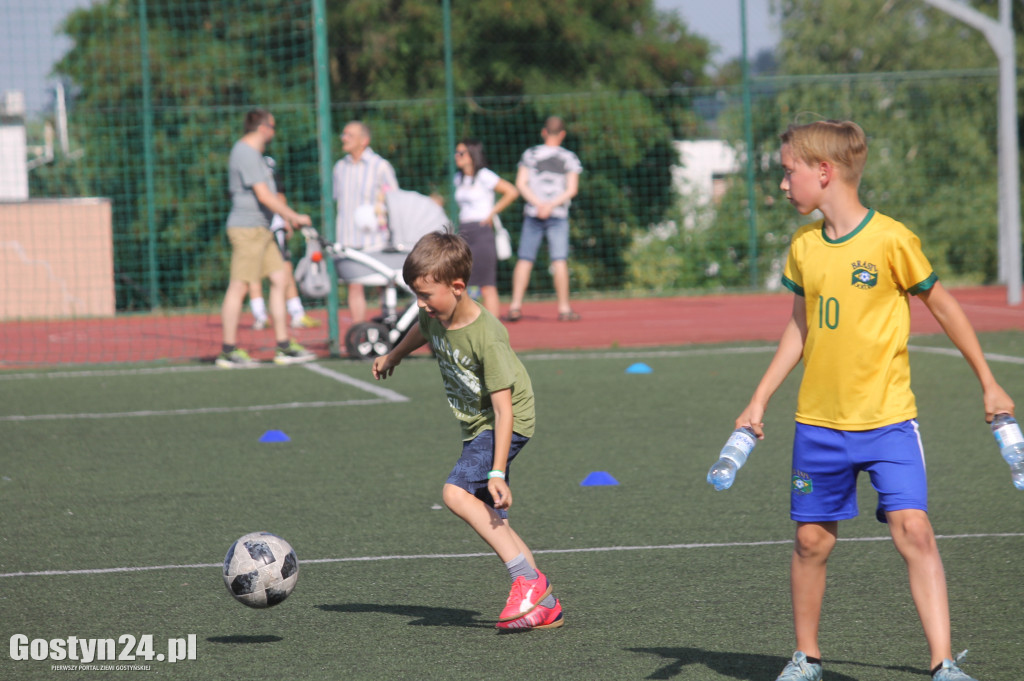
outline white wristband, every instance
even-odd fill
[[[491,470],[487,475],[488,479],[495,478],[499,478],[505,481],[505,472],[498,470]]]

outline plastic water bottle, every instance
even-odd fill
[[[1000,453],[1010,467],[1012,482],[1017,489],[1024,490],[1024,436],[1015,418],[1008,414],[997,414],[991,423],[991,429],[1000,449]]]
[[[720,453],[720,458],[710,469],[707,476],[707,482],[715,487],[716,492],[730,488],[734,481],[736,473],[745,463],[757,442],[757,436],[751,428],[744,426],[733,431]]]

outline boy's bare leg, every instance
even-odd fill
[[[809,657],[821,658],[818,641],[819,622],[826,584],[827,560],[836,542],[837,536],[837,522],[832,522],[798,524],[791,567],[791,590],[797,649]]]
[[[509,531],[511,533],[519,548],[519,552],[523,554],[529,564],[536,570],[537,566],[532,553],[526,544],[512,528],[508,525],[508,521],[505,519],[505,524]]]
[[[925,511],[913,509],[887,512],[887,519],[895,546],[907,564],[911,594],[923,626],[931,657],[930,669],[942,663],[943,659],[952,659],[951,644],[951,631],[946,580],[941,560],[930,521]]]
[[[529,563],[534,566],[533,557],[519,536],[511,529],[506,520],[500,517],[495,510],[462,488],[446,482],[442,494],[444,502],[451,511],[470,525],[495,552],[502,561],[508,562],[516,558],[521,553],[525,555]]]

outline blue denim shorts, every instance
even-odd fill
[[[866,431],[845,431],[797,423],[794,441],[791,499],[791,519],[800,522],[827,522],[853,518],[858,515],[857,478],[861,471],[867,471],[878,496],[876,519],[885,523],[885,512],[909,509],[927,510],[927,484],[923,449],[915,419],[899,423]]]
[[[569,221],[565,218],[550,218],[543,220],[534,217],[524,216],[521,236],[517,255],[519,259],[526,260],[531,262],[535,261],[540,247],[541,241],[546,238],[548,243],[550,261],[567,260],[569,253]]]
[[[493,508],[494,502],[487,486],[488,481],[487,474],[492,468],[494,453],[494,434],[492,430],[486,430],[472,440],[464,442],[462,454],[450,473],[446,482],[465,490]],[[528,437],[513,433],[505,474],[506,483],[510,484],[511,462],[529,440]],[[500,517],[507,518],[507,511],[495,509]]]

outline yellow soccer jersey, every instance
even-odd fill
[[[799,393],[796,420],[801,423],[845,430],[869,430],[917,417],[915,399],[910,386],[910,369],[907,348],[910,328],[909,295],[929,290],[938,280],[920,246],[920,240],[901,223],[872,210],[852,233],[833,242],[824,235],[823,220],[801,227],[793,236],[782,284],[805,300],[808,331],[803,352],[804,374]]]

